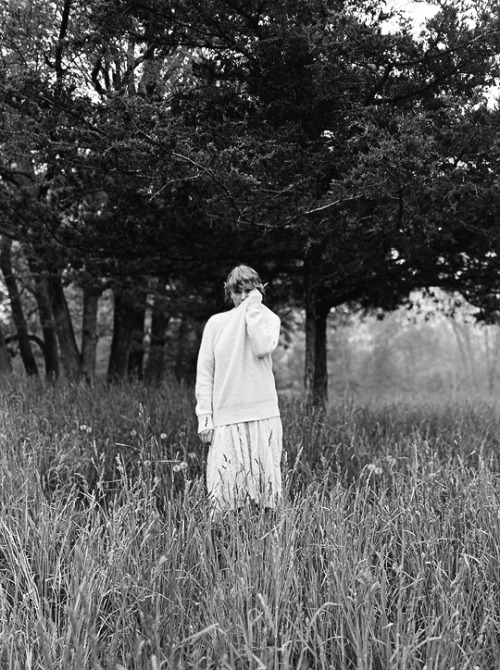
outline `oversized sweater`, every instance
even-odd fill
[[[219,426],[280,416],[271,356],[278,343],[280,328],[280,318],[262,304],[262,295],[255,289],[239,306],[227,312],[217,314],[210,318],[205,327],[198,357],[196,385],[196,412],[199,422],[199,432]]]

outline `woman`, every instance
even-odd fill
[[[229,273],[225,286],[226,297],[234,304],[234,309],[210,317],[205,327],[198,357],[196,387],[196,412],[199,423],[199,435],[202,442],[210,445],[207,462],[207,487],[213,506],[220,510],[237,509],[249,500],[268,508],[274,508],[281,496],[281,475],[282,429],[271,356],[278,343],[280,330],[280,318],[261,303],[265,287],[256,271],[246,265],[239,265]]]

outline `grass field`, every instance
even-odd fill
[[[284,503],[274,517],[250,509],[217,525],[210,522],[203,484],[204,449],[196,437],[191,394],[183,388],[146,389],[134,384],[113,388],[63,387],[42,392],[36,385],[15,384],[0,391],[0,669],[120,670],[174,668],[417,670],[499,670],[500,662],[500,414],[494,404],[483,401],[410,400],[366,402],[344,399],[335,402],[327,419],[310,414],[296,401],[282,403],[286,450]]]

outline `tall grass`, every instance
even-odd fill
[[[417,670],[497,670],[500,666],[500,592],[499,415],[494,404],[475,402],[363,403],[341,398],[326,417],[309,413],[299,402],[283,404],[286,451],[284,502],[274,515],[250,508],[216,523],[210,517],[203,484],[204,450],[196,436],[191,393],[183,388],[148,389],[132,384],[110,389],[67,386],[53,389],[14,383],[0,393],[0,669],[120,670],[174,668]]]

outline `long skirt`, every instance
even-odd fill
[[[250,500],[263,507],[275,508],[282,495],[281,469],[282,441],[282,424],[279,416],[271,418],[216,427],[208,453],[207,466],[207,486],[212,506],[219,510],[236,510]]]

